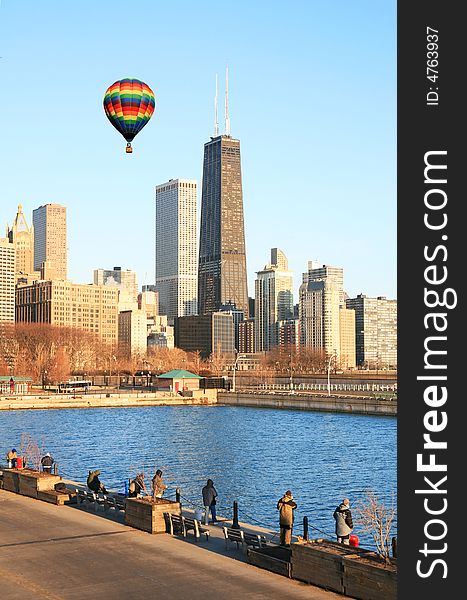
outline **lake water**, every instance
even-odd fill
[[[10,447],[19,447],[21,432],[27,432],[54,456],[62,476],[85,483],[88,470],[100,469],[102,481],[107,488],[123,491],[125,480],[142,470],[152,476],[155,467],[162,469],[168,488],[166,495],[174,499],[177,486],[187,507],[201,507],[201,489],[208,478],[213,479],[218,495],[218,515],[232,518],[232,501],[238,500],[240,520],[278,530],[277,501],[288,488],[292,490],[297,504],[295,534],[302,534],[302,516],[308,516],[311,537],[334,537],[333,511],[345,496],[350,498],[352,508],[365,496],[365,490],[372,490],[389,505],[396,490],[396,418],[284,410],[215,406],[168,407],[5,411],[0,412],[0,450],[4,456]],[[366,547],[373,547],[371,540],[357,525],[354,531]]]

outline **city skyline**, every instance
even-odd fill
[[[314,3],[294,3],[302,19],[291,18],[294,12],[272,11],[240,2],[229,14],[229,24],[236,33],[235,42],[215,56],[205,51],[214,23],[221,22],[225,8],[217,9],[215,15],[205,6],[195,9],[185,2],[177,3],[186,16],[179,33],[180,47],[175,49],[168,33],[159,29],[146,55],[128,46],[116,64],[105,50],[114,35],[114,26],[106,23],[104,6],[88,3],[62,11],[32,5],[27,12],[12,3],[2,3],[0,12],[2,75],[15,86],[28,84],[34,88],[35,111],[50,116],[39,123],[27,106],[27,95],[14,100],[22,122],[6,122],[5,136],[10,142],[0,150],[5,173],[0,184],[1,204],[9,211],[20,202],[29,221],[33,209],[48,202],[67,206],[69,225],[69,278],[85,283],[93,269],[116,263],[137,272],[140,284],[154,284],[153,188],[160,182],[175,178],[194,178],[201,187],[202,144],[212,132],[215,75],[229,66],[230,115],[232,136],[241,139],[248,287],[254,289],[255,272],[263,266],[265,249],[279,246],[286,252],[294,279],[295,299],[306,259],[310,256],[324,263],[344,266],[349,295],[396,296],[395,215],[395,6],[375,7],[366,1],[350,7],[338,1],[337,10]],[[109,124],[102,109],[102,96],[112,80],[129,75],[141,76],[155,90],[157,105],[153,119],[135,140],[133,156],[124,156],[118,135]],[[156,19],[167,18],[171,12],[167,7],[150,7],[147,22],[140,25],[142,36]],[[79,43],[77,35],[85,20],[88,32],[86,47]],[[78,92],[75,111],[62,99],[71,96]],[[347,64],[359,64],[357,78]],[[173,49],[168,59],[165,47]],[[224,92],[221,76],[219,93]],[[308,36],[311,24],[315,35]]]

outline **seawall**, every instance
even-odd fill
[[[144,406],[191,405],[202,405],[217,404],[217,390],[200,391],[192,395],[183,396],[168,392],[144,393],[132,393],[79,394],[73,395],[69,394],[8,396],[0,396],[0,410],[43,409],[95,408],[139,407]]]
[[[118,393],[70,395],[66,394],[11,396],[0,396],[0,410],[92,408],[108,408],[154,406],[212,405],[219,404],[224,405],[267,408],[349,413],[370,415],[397,416],[397,400],[388,398],[359,395],[322,395],[303,392],[298,393],[284,392],[255,392],[251,391],[229,392],[219,392],[215,390],[200,391],[184,396],[167,392],[122,394]]]
[[[368,396],[322,396],[302,393],[297,394],[274,392],[269,393],[259,392],[219,392],[218,397],[218,403],[225,405],[268,408],[347,413],[370,415],[397,416],[397,400],[391,400],[384,398],[376,398]]]

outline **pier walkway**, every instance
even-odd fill
[[[341,600],[346,597],[289,579],[247,564],[245,554],[233,545],[226,550],[221,526],[210,526],[211,540],[195,542],[192,535],[185,539],[166,534],[152,535],[123,525],[123,515],[105,514],[74,505],[57,506],[5,491],[0,489],[0,597],[4,600],[81,600],[100,597],[109,599],[206,600],[206,598],[268,600],[282,599]]]

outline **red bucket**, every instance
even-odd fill
[[[350,546],[357,547],[359,546],[359,540],[358,536],[354,535],[351,535],[349,539],[349,542]]]
[[[23,458],[22,456],[18,456],[16,460],[16,468],[21,469],[23,468]]]

